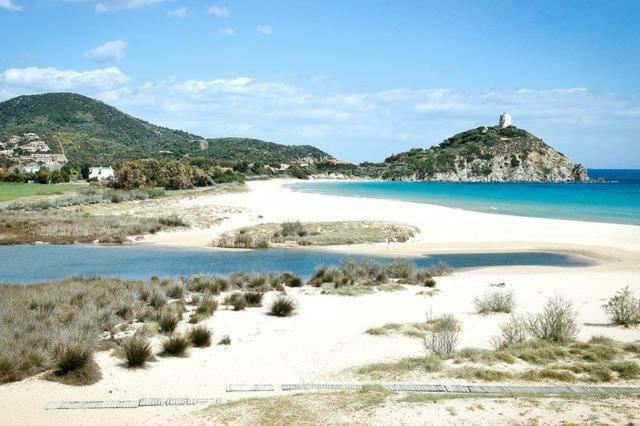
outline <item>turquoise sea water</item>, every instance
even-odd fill
[[[246,251],[225,251],[198,249],[142,247],[138,246],[106,247],[91,245],[18,245],[14,246],[0,246],[0,283],[27,284],[65,278],[73,275],[89,277],[94,276],[106,276],[133,279],[147,279],[154,275],[164,277],[190,276],[198,273],[217,274],[225,275],[235,271],[256,272],[272,272],[291,271],[305,278],[309,278],[318,266],[339,264],[346,258],[344,254],[314,250],[281,250],[277,249]],[[421,268],[444,262],[458,270],[491,266],[514,265],[576,267],[588,266],[594,264],[590,259],[561,253],[537,252],[519,252],[515,253],[480,253],[436,254],[411,258]],[[383,263],[391,261],[391,257],[374,257],[376,261]],[[348,256],[357,259],[362,256]]]
[[[442,183],[404,182],[306,182],[290,185],[296,191],[313,192],[335,195],[392,199],[433,204],[490,213],[627,224],[640,225],[640,170],[588,170],[592,178],[607,179],[607,183]]]

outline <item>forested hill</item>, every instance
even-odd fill
[[[300,158],[312,158],[316,160],[327,158],[332,158],[329,154],[315,147],[308,145],[284,145],[255,139],[239,138],[212,138],[207,140],[208,147],[202,151],[204,156],[211,157],[221,161],[236,161],[239,159],[260,159],[261,162],[267,164],[288,163]]]
[[[100,101],[73,93],[50,93],[38,95],[21,96],[0,103],[0,142],[6,140],[12,135],[20,135],[26,133],[36,133],[47,143],[54,153],[65,153],[71,164],[111,164],[131,159],[168,157],[178,159],[186,155],[212,157],[216,160],[259,162],[288,162],[307,156],[318,158],[327,157],[327,153],[310,146],[290,146],[250,139],[232,138],[208,139],[182,131],[157,126],[122,112]]]

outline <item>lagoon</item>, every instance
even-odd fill
[[[93,245],[43,245],[0,246],[0,283],[29,284],[75,276],[105,276],[132,279],[147,279],[154,275],[164,277],[189,276],[200,273],[225,275],[235,271],[256,272],[270,272],[291,271],[305,278],[309,278],[317,267],[324,265],[336,265],[348,257],[358,259],[364,256],[349,256],[334,252],[303,249],[277,249],[246,251],[147,247],[139,246],[108,247]],[[419,267],[431,266],[444,261],[456,270],[473,269],[492,266],[541,266],[580,267],[595,264],[590,259],[563,253],[541,252],[517,252],[513,253],[473,253],[433,254],[411,258]],[[369,257],[380,262],[390,262],[392,257]]]

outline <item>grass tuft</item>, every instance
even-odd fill
[[[212,334],[210,330],[203,326],[198,326],[189,330],[188,334],[188,338],[191,343],[194,347],[207,347],[211,345],[211,338]]]
[[[135,368],[143,367],[148,361],[152,361],[154,359],[150,343],[148,339],[134,336],[125,340],[121,347],[122,351],[127,363],[128,367]]]
[[[166,356],[184,357],[185,356],[190,343],[190,340],[182,334],[174,334],[164,339],[161,343],[161,349],[162,347],[161,355]]]
[[[290,316],[294,314],[297,308],[297,304],[293,299],[288,296],[284,295],[278,295],[273,301],[270,306],[269,310],[269,314],[273,316],[281,317],[285,317]]]

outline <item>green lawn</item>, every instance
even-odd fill
[[[4,202],[26,197],[30,197],[40,195],[60,194],[64,192],[75,192],[81,189],[82,185],[64,183],[60,184],[50,184],[46,185],[30,183],[0,183],[0,202]]]

